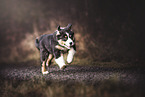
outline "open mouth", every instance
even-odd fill
[[[70,49],[70,46],[64,45],[65,48]]]
[[[68,49],[69,49],[74,46],[74,43],[72,43],[72,44],[68,46],[69,45],[64,44],[64,47]]]
[[[58,44],[65,48],[69,49],[75,44],[73,43],[69,44],[71,45],[67,45],[67,43],[61,40],[57,42],[60,43]]]
[[[60,43],[62,44],[59,43],[60,47],[61,46],[65,48],[70,49],[70,46],[68,46],[64,43]]]

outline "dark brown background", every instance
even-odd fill
[[[68,23],[72,23],[75,34],[77,47],[77,51],[76,57],[80,59],[85,58],[89,60],[90,59],[95,62],[98,61],[109,62],[114,61],[124,63],[132,63],[143,64],[145,56],[145,33],[144,29],[145,21],[144,16],[145,18],[145,12],[144,1],[130,0],[103,0],[105,1],[99,0],[1,0],[0,3],[0,62],[13,62],[33,60],[39,60],[39,53],[36,49],[34,45],[35,38],[40,35],[46,33],[53,33],[58,25],[62,26],[66,26]]]

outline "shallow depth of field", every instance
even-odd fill
[[[77,0],[72,1],[72,0],[63,1],[55,0],[56,1],[50,0],[28,0],[30,1],[20,0],[22,1],[17,0],[9,1],[1,0],[0,5],[0,37],[1,41],[0,44],[0,62],[8,63],[13,62],[33,60],[39,60],[39,53],[34,45],[35,38],[43,34],[48,34],[53,33],[56,29],[58,25],[62,26],[66,26],[68,23],[72,23],[72,28],[75,33],[76,43],[77,47],[77,51],[76,58],[79,59],[91,60],[93,62],[99,61],[102,62],[109,62],[113,61],[123,63],[143,63],[145,54],[144,51],[145,48],[144,43],[145,40],[143,27],[144,23],[144,15],[143,11],[144,9],[143,2],[129,1],[111,1],[91,0],[93,1],[85,0],[81,0],[77,1]]]
[[[135,85],[133,86],[127,85],[127,86],[121,83],[114,79],[111,79],[103,81],[96,85],[87,84],[89,85],[87,85],[83,83],[58,83],[49,81],[45,81],[44,79],[37,81],[34,79],[32,79],[32,81],[12,81],[6,81],[2,84],[0,88],[0,92],[2,93],[1,97],[69,97],[67,96],[72,97],[142,97],[144,96],[143,91],[144,88],[140,88]]]
[[[144,1],[129,0],[125,1],[117,1],[113,0],[109,1],[95,0],[1,0],[0,3],[0,66],[3,67],[3,65],[11,64],[15,64],[28,63],[29,65],[40,66],[40,60],[39,51],[35,47],[34,43],[36,38],[37,37],[43,34],[48,34],[52,33],[56,30],[57,26],[67,26],[68,22],[72,24],[72,28],[75,33],[77,52],[75,56],[73,64],[82,66],[85,65],[108,67],[122,68],[123,67],[130,68],[134,68],[139,67],[144,68],[145,62],[144,63],[145,55],[145,47],[144,43],[145,39],[144,26],[145,24]],[[75,97],[113,97],[132,97],[143,96],[142,88],[133,88],[133,86],[127,86],[118,81],[112,79],[106,80],[97,85],[88,85],[84,83],[69,84],[50,82],[45,81],[43,78],[40,80],[33,79],[30,81],[22,81],[14,80],[0,79],[0,93],[2,93],[2,97],[21,97],[26,96],[30,97],[34,96],[49,97],[62,97],[66,96]],[[54,61],[53,60],[53,65],[56,65]],[[35,64],[30,64],[34,62]],[[138,87],[137,85],[134,87]]]

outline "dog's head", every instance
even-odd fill
[[[68,49],[70,49],[70,47],[72,47],[75,43],[74,33],[71,29],[72,25],[70,24],[68,24],[67,27],[60,27],[59,25],[56,31],[56,38],[60,46],[62,46]]]

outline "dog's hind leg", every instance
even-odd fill
[[[45,61],[43,61],[41,69],[42,70],[42,74],[48,74],[49,73],[46,68]]]
[[[51,60],[53,59],[53,55],[51,54],[49,54],[46,62],[46,66],[50,66],[51,64]]]
[[[51,54],[49,54],[46,62],[46,65],[49,70],[50,73],[50,68],[51,62],[53,58],[53,55]]]
[[[42,64],[41,70],[42,72],[42,74],[48,74],[49,73],[46,68],[46,61],[47,57],[45,57],[49,54],[43,49],[40,49],[40,56]]]

